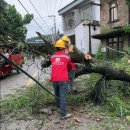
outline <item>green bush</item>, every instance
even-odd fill
[[[120,99],[118,95],[114,95],[116,96],[112,96],[112,97],[108,99],[107,103],[108,107],[108,110],[113,113],[113,114],[117,116],[122,117],[128,114],[130,114],[130,108]]]
[[[130,97],[130,83],[128,82],[122,82],[122,85],[121,83],[119,87],[118,88],[118,89],[122,94],[123,97]]]
[[[110,29],[106,27],[107,28],[102,28],[101,30],[101,34],[104,34],[109,32],[110,30]]]
[[[112,61],[111,63],[112,63],[113,68],[119,71],[120,70],[124,71],[130,74],[130,64],[128,62],[129,59],[128,56],[125,56],[121,58],[116,61]]]
[[[96,54],[96,59],[101,60],[105,59],[104,58],[104,53],[102,51],[102,46],[99,46]]]

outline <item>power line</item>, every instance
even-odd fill
[[[20,38],[20,36],[15,34],[16,33],[12,33],[12,30],[10,26],[9,25],[8,23],[8,25],[2,22],[1,22],[6,28],[9,28],[7,29],[11,32],[6,31],[6,34],[9,35],[11,35],[9,36],[15,39],[15,40],[22,40],[22,42],[24,41],[21,39]],[[1,4],[0,7],[2,7],[0,9],[6,16],[8,18],[11,20],[13,19],[5,13],[7,12],[4,11],[4,9],[1,9],[3,8]],[[3,30],[4,32],[5,34],[5,30]],[[36,32],[35,31],[35,33],[36,33]],[[7,27],[7,26],[8,26],[8,27]]]
[[[33,17],[33,19],[34,21],[42,31],[46,34],[46,33],[37,22]],[[30,13],[29,12],[21,2],[20,0],[18,0],[18,1],[26,11],[29,15]]]
[[[4,27],[8,29],[9,31],[6,30],[1,28],[0,31],[4,34],[9,36],[13,39],[15,40],[24,42],[18,34],[17,36],[14,32],[13,34],[11,27],[10,28],[9,24],[4,24],[6,23],[2,22],[1,23],[3,26]],[[10,21],[11,19],[2,8],[1,8],[0,9],[4,14],[5,16],[6,14],[7,19],[8,17]],[[0,7],[3,7],[1,5],[0,5]]]
[[[17,38],[17,41],[18,39],[22,40],[22,39],[20,39],[20,36],[19,36],[14,33],[13,33],[13,36],[12,33],[10,33],[11,34],[11,37],[14,37],[15,36],[15,38]],[[1,24],[2,24],[11,31],[10,32],[12,32],[12,30],[8,23],[8,27],[7,26],[5,23],[1,22]],[[6,17],[8,17],[11,20],[11,18],[6,13],[4,10],[1,9],[1,11],[6,15]],[[3,30],[4,32],[6,32],[6,34],[8,34],[9,35],[9,32],[8,31]],[[2,7],[1,5],[0,7]],[[2,29],[1,30],[2,30]]]
[[[56,29],[56,17],[57,16],[53,15],[48,16],[51,18],[52,17],[54,18],[52,19],[54,22],[54,37],[55,35],[54,40],[56,43],[56,34],[57,36],[56,32],[57,34]]]
[[[34,78],[22,69],[17,65],[4,56],[1,52],[0,55],[0,56],[6,60],[10,63],[14,65],[12,66],[14,66],[26,75],[34,81],[48,93],[54,97],[58,99],[60,99],[52,93],[47,89],[40,83]]]
[[[4,22],[1,22],[2,25],[3,25],[3,27],[6,27],[10,32],[7,31],[7,30],[1,28],[0,30],[3,34],[5,34],[16,40],[21,41],[22,39],[20,39],[20,36],[15,34],[15,33],[12,33],[12,30],[11,27],[9,26],[9,24],[6,24]],[[6,17],[8,17],[11,20],[11,18],[6,13],[4,10],[2,10],[2,8],[0,8],[0,10],[6,15]],[[49,33],[51,31],[51,29],[49,29]],[[1,7],[1,6],[0,6]],[[47,34],[48,34],[48,33]]]
[[[119,53],[126,54],[126,52],[120,51],[110,47],[108,46],[104,46],[107,48],[111,50]]]
[[[49,29],[49,27],[45,21],[43,19],[38,11],[34,5],[31,0],[29,0],[29,1],[37,13],[41,19],[46,25],[48,27]]]

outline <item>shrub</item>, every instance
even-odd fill
[[[116,96],[112,96],[112,97],[108,99],[107,106],[108,104],[108,110],[117,116],[122,117],[128,114],[130,114],[130,108],[128,108],[128,106],[120,99],[118,95],[114,95]]]
[[[99,46],[99,47],[96,54],[96,59],[100,60],[104,59],[104,55],[102,51],[102,46]]]

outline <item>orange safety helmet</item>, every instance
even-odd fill
[[[55,47],[63,48],[67,48],[65,46],[65,44],[62,40],[58,40],[55,44]]]

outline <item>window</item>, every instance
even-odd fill
[[[86,6],[80,10],[81,12],[81,20],[89,20],[93,19],[93,15],[92,6],[88,5]]]
[[[112,2],[110,4],[110,22],[113,22],[118,20],[118,2],[116,1]]]
[[[109,54],[106,54],[110,57],[113,57],[114,55],[118,55],[120,54],[113,50],[122,51],[123,49],[123,37],[118,37],[114,38],[109,38],[108,41],[108,46],[113,49],[115,50],[108,49],[107,52]]]
[[[75,24],[74,19],[74,13],[71,13],[67,15],[65,19],[66,23],[66,28],[69,29],[69,28],[73,28]]]

